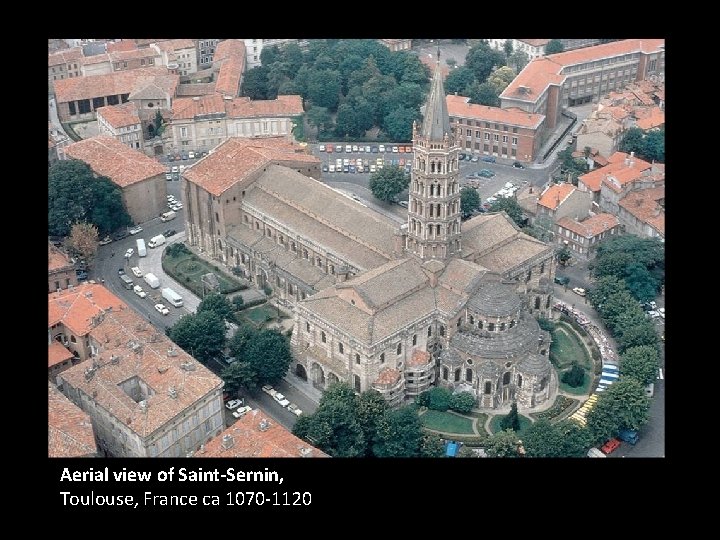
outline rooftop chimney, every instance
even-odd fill
[[[299,448],[301,457],[311,457],[312,451],[310,448],[304,447]]]
[[[233,437],[229,434],[227,434],[223,436],[222,441],[222,448],[224,449],[228,449],[234,446],[234,441]]]
[[[260,431],[267,431],[267,430],[269,427],[269,423],[267,419],[264,418],[260,421],[259,426]]]

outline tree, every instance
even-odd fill
[[[369,182],[369,186],[374,196],[382,201],[389,202],[395,200],[398,195],[409,186],[409,177],[403,169],[393,165],[394,166],[387,166],[371,174]]]
[[[523,435],[522,441],[526,452],[527,457],[551,458],[564,457],[563,448],[563,438],[558,429],[547,420],[538,420],[529,426]]]
[[[510,413],[502,418],[500,425],[501,430],[511,430],[516,432],[520,430],[520,425],[516,402],[512,402]]]
[[[500,198],[490,205],[489,212],[497,212],[504,211],[517,225],[521,226],[524,222],[523,211],[522,209],[514,198],[507,197],[505,198]]]
[[[477,190],[468,186],[464,186],[460,191],[461,205],[461,210],[464,217],[467,217],[471,215],[473,211],[477,210],[481,205],[481,200]]]
[[[154,130],[156,135],[159,136],[161,135],[164,129],[164,120],[161,111],[157,110],[155,115],[153,125],[154,123]]]
[[[447,388],[441,387],[435,387],[428,391],[428,407],[431,409],[441,411],[446,411],[450,406],[452,393]]]
[[[420,419],[413,408],[405,406],[386,412],[378,424],[377,431],[372,447],[373,454],[377,457],[418,457],[420,453],[420,446],[423,436]]]
[[[434,434],[424,434],[420,443],[420,455],[423,457],[443,457],[445,454],[445,446],[440,437]]]
[[[257,331],[254,327],[247,323],[241,323],[231,338],[228,345],[231,355],[236,358],[239,359],[243,358],[246,345],[257,332]]]
[[[245,73],[242,84],[242,95],[250,98],[254,100],[261,100],[268,99],[268,75],[269,69],[265,66],[256,66]]]
[[[640,324],[634,325],[624,329],[621,335],[617,337],[618,351],[622,354],[627,350],[634,347],[646,346],[650,346],[657,349],[659,340],[657,332],[651,321],[645,318]]]
[[[508,58],[508,65],[512,66],[518,74],[529,62],[529,58],[528,54],[521,50],[515,50]]]
[[[318,131],[320,133],[327,131],[332,127],[333,123],[332,119],[326,107],[313,106],[309,109],[306,114],[307,121],[314,126]]]
[[[587,415],[587,427],[590,431],[595,442],[599,443],[617,435],[620,429],[629,429],[638,430],[647,422],[650,400],[645,394],[643,385],[633,378],[622,378],[601,394],[595,406]]]
[[[644,138],[642,150],[640,154],[648,161],[654,161],[664,163],[665,161],[665,135],[664,130],[654,130],[647,133]]]
[[[493,107],[499,107],[500,103],[499,96],[499,92],[497,92],[494,85],[488,82],[485,82],[481,84],[474,83],[469,87],[468,92],[470,100],[470,103],[483,105]]]
[[[562,439],[562,453],[563,457],[574,457],[576,458],[585,457],[588,449],[592,446],[592,440],[591,435],[588,429],[580,426],[571,420],[566,419],[554,424]]]
[[[560,264],[564,265],[570,260],[572,256],[570,251],[567,245],[563,245],[563,247],[557,251],[557,259]]]
[[[460,95],[467,96],[467,90],[472,83],[476,81],[474,73],[468,68],[464,66],[455,69],[449,73],[444,83],[444,87],[447,94],[451,95],[456,93]]]
[[[232,364],[224,368],[221,373],[221,377],[225,383],[225,388],[229,393],[234,394],[242,387],[250,389],[257,388],[258,374],[251,365],[246,362],[237,361]]]
[[[262,385],[267,383],[274,384],[284,377],[292,361],[292,356],[287,337],[275,330],[264,329],[252,335],[242,350],[243,357],[238,360],[249,364],[257,374],[257,384]]]
[[[484,39],[471,47],[466,56],[465,64],[475,75],[477,81],[481,83],[485,81],[494,69],[505,64],[505,54],[492,48]]]
[[[548,55],[564,52],[564,46],[559,39],[553,39],[548,42],[545,47],[545,54]]]
[[[633,127],[626,130],[618,147],[621,152],[629,153],[634,152],[639,155],[643,153],[644,147],[644,133],[642,129],[635,127]]]
[[[659,356],[657,349],[651,346],[639,346],[626,349],[621,356],[621,369],[622,377],[630,377],[635,379],[643,385],[647,385],[653,382],[657,376],[660,365]]]
[[[644,265],[636,262],[631,262],[625,269],[625,281],[629,291],[639,302],[648,302],[654,299],[659,289],[659,285],[656,279]]]
[[[561,378],[562,382],[566,384],[571,387],[576,388],[582,386],[584,382],[585,378],[585,372],[577,363],[573,362],[571,369],[563,373]]]
[[[379,392],[371,389],[361,393],[357,400],[356,411],[358,421],[362,428],[365,440],[370,443],[375,440],[377,435],[378,425],[388,409],[386,400]],[[368,455],[372,455],[372,447],[368,443]]]
[[[68,239],[69,247],[81,255],[90,264],[94,258],[98,248],[98,229],[94,225],[82,222],[73,225]]]
[[[503,430],[489,437],[486,447],[487,456],[492,457],[515,458],[519,456],[518,451],[518,435],[512,430]]]
[[[512,40],[508,39],[504,42],[503,47],[503,48],[505,55],[509,58],[513,53],[513,45]]]
[[[113,183],[106,177],[97,177],[92,183],[92,202],[89,211],[89,221],[97,226],[100,235],[104,236],[114,231],[128,226],[132,224],[132,220],[127,211],[123,203],[122,196],[122,191],[119,186]]]
[[[361,120],[357,111],[348,103],[344,103],[338,107],[338,110],[336,120],[335,133],[337,137],[343,138],[347,137],[356,138],[365,134],[360,124]]]
[[[202,313],[184,315],[174,326],[168,330],[168,335],[172,341],[199,361],[205,364],[222,353],[226,342],[225,328],[223,320],[215,313],[207,311]]]
[[[510,66],[501,66],[491,73],[487,81],[494,89],[497,95],[501,94],[505,89],[515,78],[517,74]]]
[[[420,116],[418,111],[402,106],[391,112],[384,117],[383,126],[388,135],[393,141],[402,142],[410,141],[412,137],[412,125],[413,121],[419,120]]]
[[[308,97],[314,106],[318,106],[325,107],[332,111],[337,110],[341,90],[340,81],[340,75],[338,71],[326,70],[316,70],[310,72],[308,82]]]
[[[467,414],[471,412],[476,403],[475,396],[471,392],[463,391],[465,392],[460,392],[451,396],[449,407],[455,411],[463,414]]]
[[[235,310],[239,311],[242,307],[244,303],[244,299],[243,299],[242,295],[239,294],[232,298],[232,303]]]
[[[606,300],[613,295],[626,289],[625,283],[615,276],[604,276],[596,280],[595,287],[588,292],[587,296],[592,306],[600,312]]]
[[[233,306],[230,303],[225,296],[217,293],[210,293],[200,303],[195,313],[201,313],[207,311],[214,312],[222,319],[229,322],[235,322],[235,318]]]

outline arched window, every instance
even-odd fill
[[[541,263],[540,268],[540,274],[543,274],[544,272],[545,267],[545,263],[543,263],[545,262]]]
[[[440,328],[440,336],[443,337],[445,336],[445,327],[441,325]]]
[[[381,353],[380,358],[380,362],[381,364],[385,362],[385,353]]]
[[[517,387],[519,388],[523,387],[522,386],[523,379],[521,374],[518,374],[517,379]]]
[[[340,354],[343,354],[344,352],[344,346],[342,342],[338,343],[338,349]]]
[[[400,343],[398,343],[396,349],[396,354],[399,355],[401,354],[402,350],[402,344]]]
[[[482,330],[484,326],[483,322],[484,321],[480,320],[478,322],[478,329]]]
[[[442,375],[444,380],[448,380],[448,369],[447,367],[443,367],[442,371]]]
[[[504,322],[503,321],[500,325],[500,331],[505,331],[506,327],[506,323]]]
[[[509,372],[505,372],[503,376],[503,385],[506,385],[510,383],[511,375],[512,374],[508,371]]]
[[[458,368],[455,370],[454,377],[454,381],[459,383],[461,375],[461,370],[462,369]]]
[[[485,383],[484,392],[486,394],[490,394],[492,390],[492,385],[489,381]]]
[[[470,325],[474,325],[474,318],[471,314],[469,317],[469,321]]]
[[[535,309],[539,309],[540,308],[540,304],[541,300],[539,296],[538,295],[535,299]]]
[[[441,234],[441,226],[442,225],[438,224],[436,226],[436,236],[440,236]]]
[[[73,343],[77,343],[76,337],[73,335],[71,335],[70,341]]]
[[[322,343],[326,343],[326,335],[324,331],[321,331],[321,339]]]
[[[490,322],[489,324],[488,322],[488,331],[492,332],[495,331],[495,323]]]
[[[467,370],[466,368],[466,381],[468,382],[472,382],[472,376],[473,374],[472,369],[468,368]]]
[[[360,364],[360,356],[361,355],[357,354],[355,356],[355,362],[356,364]]]
[[[549,295],[548,295],[546,303],[546,309],[549,309],[550,307],[550,301],[551,299]]]
[[[457,320],[456,325],[458,329],[461,325],[461,318],[460,316]]]
[[[413,346],[417,345],[417,334],[414,334],[412,340],[412,342]]]
[[[540,385],[540,389],[541,391],[544,390],[547,385],[548,380],[547,377],[544,377],[541,381]]]

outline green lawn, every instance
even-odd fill
[[[267,305],[263,305],[238,312],[237,311],[238,316],[250,322],[256,326],[261,326],[265,323],[275,319],[277,319],[277,310],[275,307]]]
[[[419,417],[424,427],[430,429],[449,433],[470,434],[474,433],[472,426],[473,421],[469,419],[457,415],[449,411],[444,412],[432,410],[428,410]]]
[[[226,294],[246,288],[241,282],[217,270],[210,264],[192,254],[183,253],[175,257],[168,256],[165,251],[162,261],[163,269],[178,282],[192,291],[198,296],[202,298],[203,294],[203,286],[200,280],[201,276],[211,272],[216,275],[220,284],[220,292]]]
[[[574,388],[561,381],[562,373],[569,370],[564,370],[558,373],[560,390],[576,395],[589,394],[589,388],[593,378],[592,373],[585,369],[585,376],[584,380],[583,385]]]
[[[500,430],[500,423],[504,415],[495,415],[490,423],[490,429],[493,434]],[[519,433],[522,434],[528,426],[532,423],[530,419],[522,415],[519,415],[520,427]]]
[[[550,348],[550,359],[552,363],[561,369],[570,367],[574,361],[587,370],[592,368],[591,360],[585,347],[573,329],[564,323],[560,323],[551,333],[552,337],[552,342]]]

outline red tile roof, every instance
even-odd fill
[[[173,97],[180,77],[168,73],[167,68],[160,66],[113,72],[108,74],[61,79],[53,81],[58,103],[87,99],[91,99],[95,97],[125,94],[130,94],[151,83],[160,86]]]
[[[252,173],[261,169],[270,163],[282,164],[286,162],[301,161],[310,164],[319,164],[319,159],[303,150],[299,145],[291,143],[284,138],[249,139],[234,137],[228,139],[219,145],[207,156],[185,171],[184,176],[186,180],[196,184],[213,195],[218,196],[231,187]]]
[[[57,340],[53,340],[53,342],[49,345],[48,350],[48,368],[65,361],[73,358],[73,354],[59,342]]]
[[[170,40],[159,41],[154,44],[162,51],[174,51],[182,49],[195,48],[194,42],[190,39],[174,39]]]
[[[380,372],[374,383],[380,385],[392,385],[396,383],[399,379],[401,375],[400,371],[396,369],[392,368],[383,368]]]
[[[83,56],[81,47],[76,47],[74,48],[62,50],[48,54],[48,67],[72,63],[81,63]]]
[[[424,366],[428,364],[431,360],[429,352],[419,349],[415,349],[410,359],[407,363],[408,367],[415,366]]]
[[[531,61],[518,75],[502,93],[500,97],[518,99],[531,102],[535,102],[551,84],[561,85],[565,78],[562,71],[565,66],[580,64],[596,60],[642,51],[647,53],[657,51],[664,47],[664,39],[628,39],[546,56]],[[528,91],[521,91],[521,87],[525,87]]]
[[[206,443],[203,449],[196,452],[193,457],[213,457],[236,458],[257,457],[262,458],[279,457],[283,458],[304,457],[329,457],[328,455],[294,435],[260,409],[255,409],[242,417],[220,434]],[[264,429],[259,425],[265,420]]]
[[[545,118],[544,115],[528,113],[518,108],[509,108],[505,109],[468,103],[470,97],[447,95],[446,99],[449,116],[461,118],[469,118],[477,120],[500,123],[533,129],[538,128]]]
[[[632,215],[642,222],[651,226],[663,236],[665,235],[665,214],[664,209],[658,202],[665,199],[665,186],[630,192],[624,198],[619,201],[619,205]]]
[[[165,169],[160,163],[137,150],[130,148],[113,137],[105,135],[100,135],[68,145],[65,149],[66,156],[84,161],[98,174],[106,176],[114,183],[122,188],[165,173]]]
[[[586,238],[591,238],[609,230],[619,225],[619,222],[616,216],[606,213],[601,213],[590,217],[580,222],[568,217],[564,217],[557,221],[557,225],[561,226],[577,234]]]
[[[661,126],[665,124],[665,115],[663,110],[656,106],[649,108],[639,108],[635,110],[635,115],[638,119],[636,122],[637,127],[644,130],[652,129]]]
[[[94,433],[89,415],[85,413],[62,394],[50,383],[48,383],[48,457],[93,457],[97,452],[97,448]]]
[[[120,105],[101,107],[97,109],[98,116],[102,116],[103,119],[114,128],[118,128],[140,124],[137,107],[133,102]]]
[[[48,272],[51,273],[60,270],[72,267],[72,264],[68,255],[58,249],[50,243],[48,243]]]
[[[48,299],[48,327],[61,323],[77,336],[85,336],[93,326],[93,319],[105,311],[126,309],[127,305],[102,285],[86,283],[76,287],[49,294]]]
[[[578,181],[583,183],[591,192],[599,191],[607,174],[616,177],[621,186],[636,179],[641,176],[642,172],[651,168],[651,164],[637,157],[632,157],[633,165],[625,165],[625,159],[629,157],[628,153],[616,152],[608,158],[609,164],[578,177]],[[607,185],[611,187],[616,191],[620,191],[619,187],[615,186],[611,183],[606,182]]]
[[[236,97],[239,93],[240,85],[245,68],[246,54],[246,48],[243,40],[231,39],[221,41],[217,45],[213,59],[213,63],[218,62],[222,62],[217,75],[215,91],[222,94]]]
[[[562,183],[558,184],[554,184],[549,187],[543,192],[538,201],[539,204],[554,211],[570,194],[576,190],[574,185],[567,183]]]
[[[189,98],[179,98],[174,100],[172,109],[173,119],[191,119],[197,116],[211,114],[226,113],[228,118],[281,117],[302,115],[303,111],[302,97],[298,95],[281,95],[273,100],[252,100],[246,97],[237,97],[231,100],[225,98],[219,94],[210,94],[212,95],[201,96],[197,99]]]
[[[137,50],[137,45],[134,41],[125,39],[115,42],[107,43],[107,52],[110,53],[124,51]]]

